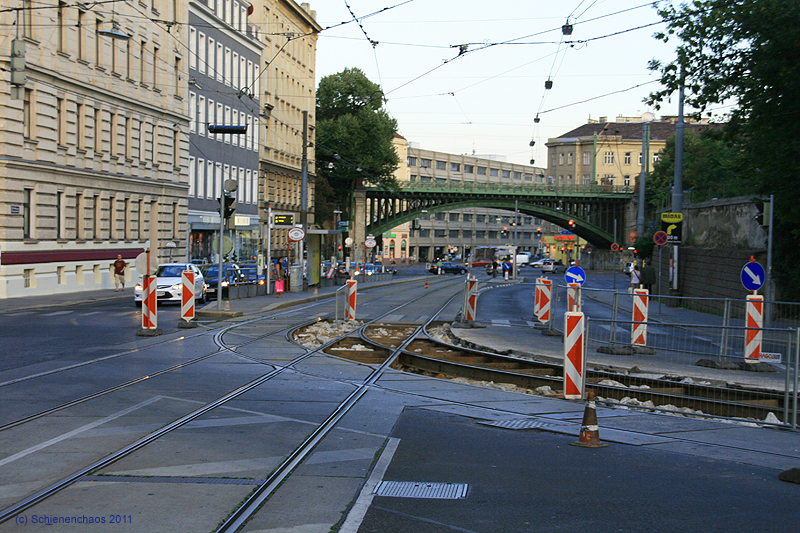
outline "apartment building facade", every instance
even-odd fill
[[[15,29],[1,61],[4,73],[0,86],[0,242],[0,298],[114,287],[110,266],[119,254],[130,262],[148,246],[156,262],[186,255],[188,174],[187,167],[189,121],[185,111],[188,88],[179,79],[187,57],[183,44],[186,13],[180,2],[144,2],[83,5],[52,1],[52,7],[28,0],[14,0],[17,11],[0,11],[0,24]],[[142,23],[142,16],[174,22],[178,24]],[[17,61],[8,61],[8,52],[15,54]],[[130,267],[129,278],[137,275]]]
[[[546,144],[548,150],[546,182],[566,185],[597,184],[631,187],[635,187],[643,165],[647,165],[646,171],[652,170],[666,144],[667,138],[675,132],[677,117],[665,116],[647,123],[648,137],[646,160],[642,158],[645,126],[641,116],[633,117],[620,116],[610,122],[606,116],[595,120],[589,119],[587,123],[556,138],[550,138]],[[698,131],[711,126],[705,121],[699,123],[685,121],[685,126]]]
[[[262,138],[260,101],[262,72],[263,33],[248,19],[255,9],[251,3],[238,0],[194,0],[188,3],[188,76],[183,79],[188,92],[189,126],[188,190],[189,258],[196,261],[216,261],[213,244],[220,232],[220,198],[223,194],[223,182],[236,183],[236,190],[228,193],[235,201],[235,213],[225,232],[234,245],[229,258],[239,260],[254,260],[260,248],[261,234],[258,207],[259,148]],[[210,133],[210,125],[245,126],[246,130],[243,134]]]
[[[316,53],[317,35],[322,29],[316,22],[316,14],[307,3],[298,4],[292,0],[269,0],[260,3],[250,19],[261,29],[263,45],[262,61],[265,71],[260,84],[261,126],[259,181],[260,217],[262,224],[262,249],[266,244],[266,226],[269,211],[295,214],[294,221],[299,223],[301,218],[303,165],[306,164],[307,184],[306,201],[307,211],[307,229],[315,226],[313,207],[315,199],[315,161]],[[286,254],[288,227],[274,227],[270,238],[272,258]]]

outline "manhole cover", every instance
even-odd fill
[[[556,427],[556,425],[532,419],[512,419],[510,420],[504,420],[480,422],[481,424],[496,427],[507,429],[515,429],[551,428]]]

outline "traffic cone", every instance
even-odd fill
[[[590,448],[597,448],[609,446],[608,444],[601,442],[599,436],[599,428],[596,414],[595,393],[592,391],[588,391],[586,405],[578,441],[570,443],[571,445]]]
[[[428,289],[428,282],[426,281],[424,285],[424,288],[427,289]]]

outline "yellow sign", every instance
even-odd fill
[[[668,222],[673,223],[678,222],[682,222],[683,218],[683,213],[661,213],[661,220],[664,222]]]

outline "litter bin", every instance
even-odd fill
[[[302,267],[298,265],[294,265],[290,267],[290,292],[294,293],[301,292],[303,284]]]

